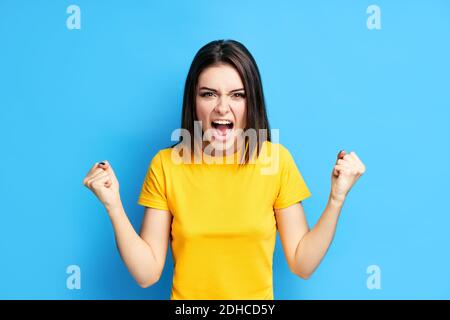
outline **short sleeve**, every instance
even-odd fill
[[[138,204],[143,206],[150,207],[162,210],[169,210],[167,200],[166,191],[165,174],[164,169],[162,163],[161,152],[158,152],[153,158],[149,166],[142,186],[140,195],[138,199]]]
[[[288,207],[311,196],[311,193],[304,180],[290,152],[280,144],[280,157],[281,163],[279,192],[274,204],[274,209],[280,209]]]

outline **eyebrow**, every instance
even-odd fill
[[[198,90],[207,90],[211,91],[216,92],[218,91],[215,89],[210,88],[206,87],[202,87]],[[241,91],[245,89],[243,88],[238,88],[240,89],[235,89],[230,91],[230,93],[238,91]]]

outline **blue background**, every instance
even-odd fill
[[[313,195],[303,203],[310,226],[314,225],[325,207],[330,189],[330,176],[337,152],[341,149],[356,151],[367,167],[366,173],[353,188],[344,206],[334,241],[327,255],[313,277],[306,281],[290,273],[278,237],[274,259],[274,299],[385,299],[450,298],[450,218],[448,209],[450,113],[450,2],[446,1],[198,1],[10,1],[0,0],[0,132],[1,146],[0,169],[0,298],[9,299],[169,299],[173,262],[169,248],[164,274],[158,283],[146,289],[140,288],[128,272],[116,248],[112,227],[106,212],[95,196],[82,185],[82,180],[94,162],[108,159],[118,176],[124,208],[135,227],[140,228],[144,209],[136,203],[149,161],[158,150],[171,144],[170,133],[179,126],[184,80],[193,57],[199,48],[211,40],[232,38],[244,43],[253,54],[261,71],[271,127],[280,129],[280,142],[290,150]],[[66,267],[73,264],[81,266],[81,290],[66,289]],[[366,8],[372,3],[381,7],[381,30],[368,30]],[[81,31],[66,28],[67,7],[72,4],[81,7]],[[366,285],[368,265],[381,267],[381,290],[369,290]]]

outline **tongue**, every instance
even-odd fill
[[[226,135],[226,130],[227,132],[228,126],[226,125],[220,124],[216,126],[216,129],[220,131],[222,135]]]

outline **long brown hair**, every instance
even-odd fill
[[[181,124],[181,128],[188,130],[192,138],[194,135],[194,121],[198,120],[196,114],[195,108],[196,102],[196,92],[199,76],[203,70],[212,65],[220,63],[225,63],[234,67],[239,74],[243,82],[246,96],[246,127],[244,131],[251,128],[255,130],[258,134],[260,129],[265,129],[266,135],[258,138],[258,144],[248,144],[248,137],[245,137],[245,146],[243,156],[244,160],[244,164],[248,163],[250,155],[253,154],[255,146],[258,156],[262,147],[263,141],[271,141],[270,134],[270,129],[266,109],[260,73],[254,58],[245,46],[240,42],[233,40],[215,40],[203,46],[196,54],[191,65],[185,82]],[[195,139],[191,139],[193,144]],[[192,151],[194,147],[192,144]],[[173,146],[177,145],[180,141]]]

